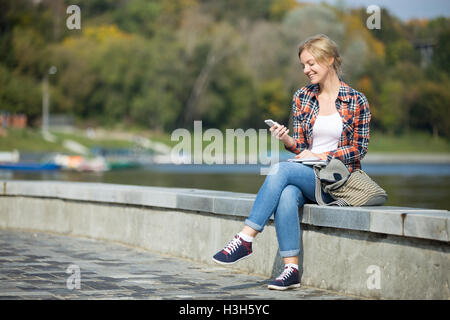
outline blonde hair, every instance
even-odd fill
[[[341,68],[342,60],[341,56],[339,54],[337,44],[327,36],[323,34],[319,34],[308,38],[303,42],[299,46],[298,53],[299,59],[301,54],[305,49],[316,59],[318,63],[323,64],[327,64],[327,60],[334,57],[332,66],[338,77],[342,72]]]

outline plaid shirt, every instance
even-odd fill
[[[328,161],[334,158],[338,158],[346,165],[350,172],[355,170],[361,168],[360,160],[364,157],[367,152],[370,134],[369,131],[369,124],[371,119],[371,115],[368,102],[364,95],[350,87],[341,80],[341,84],[336,102],[336,108],[342,118],[343,126],[343,130],[339,140],[337,149],[326,152]],[[313,127],[319,111],[319,105],[318,98],[319,88],[318,84],[311,84],[296,91],[293,97],[292,107],[293,115],[293,127],[294,131],[293,136],[296,142],[291,148],[285,147],[289,151],[298,154],[306,149],[311,150],[312,145]]]

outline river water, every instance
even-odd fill
[[[114,170],[101,173],[61,171],[53,172],[26,172],[0,171],[0,179],[9,180],[54,180],[113,183],[132,185],[206,189],[250,193],[256,194],[263,183],[266,176],[260,174],[261,165],[169,165],[154,164],[134,169]],[[388,192],[389,197],[386,205],[393,206],[401,206],[440,209],[450,209],[450,164],[366,164],[362,167],[373,179]]]

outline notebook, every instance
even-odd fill
[[[314,165],[316,164],[325,165],[327,164],[327,160],[322,160],[318,158],[292,158],[287,160],[287,161],[292,162],[296,162],[301,163],[307,165]]]

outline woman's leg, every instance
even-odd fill
[[[237,234],[224,249],[214,255],[213,260],[218,263],[227,264],[234,263],[252,254],[252,239],[257,233],[262,231],[265,225],[277,207],[282,193],[286,186],[291,184],[297,187],[301,191],[303,196],[309,199],[315,200],[314,191],[315,193],[315,175],[312,167],[297,163],[285,162],[281,162],[272,166],[268,176],[267,176],[263,185],[259,191],[253,205],[250,215],[245,221],[245,225],[240,234]],[[247,234],[251,239],[245,239]],[[289,260],[295,258],[285,257]]]
[[[280,256],[282,257],[285,264],[293,263],[298,265],[298,255],[300,251],[300,224],[298,212],[300,207],[302,207],[306,200],[301,190],[297,186],[291,185],[287,185],[283,190],[281,194],[277,208],[274,215],[275,221],[275,227],[280,250]]]
[[[303,196],[314,201],[315,199],[315,175],[312,167],[297,163],[287,162],[280,162],[272,166],[270,171],[258,193],[249,216],[245,221],[245,225],[260,233],[269,219],[277,207],[283,190],[289,185],[293,185],[302,191]]]
[[[300,226],[298,212],[299,207],[302,207],[306,200],[299,188],[293,185],[287,185],[283,190],[280,197],[277,208],[274,215],[276,232],[280,250],[280,255],[283,259],[285,265],[292,263],[298,265],[299,244],[300,230]],[[252,237],[256,236],[258,232],[249,226],[245,225],[241,232]]]
[[[283,260],[285,266],[282,273],[268,284],[268,289],[281,290],[285,290],[300,287],[300,281],[299,262],[298,255],[300,251],[300,234],[299,207],[302,207],[306,201],[305,197],[299,187],[292,185],[287,185],[282,191],[277,208],[274,215],[276,232],[279,245],[279,253]]]

